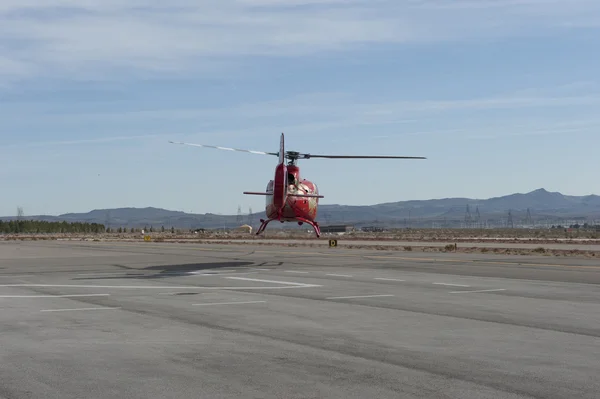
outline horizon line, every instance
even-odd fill
[[[539,191],[543,191],[552,194],[559,194],[563,196],[576,197],[598,196],[598,194],[574,195],[567,194],[557,191],[549,191],[542,187],[528,192],[516,192],[499,196],[484,198],[456,197],[444,197],[424,199],[401,200],[397,201],[358,205],[334,204],[326,204],[320,203],[319,206],[367,207],[405,202],[417,202],[449,200],[458,199],[472,201],[483,201],[517,195],[525,195],[534,193]],[[172,212],[178,212],[187,215],[204,215],[227,216],[238,216],[234,213],[230,214],[226,214],[211,212],[197,213],[158,207],[154,206],[122,206],[124,207],[106,208],[98,208],[90,210],[86,212],[69,212],[57,214],[33,214],[28,216],[24,215],[20,217],[26,218],[35,217],[59,217],[72,214],[88,214],[92,212],[131,209],[139,210],[146,209],[151,209],[162,210]],[[16,218],[19,216],[0,216],[0,218]],[[251,213],[256,214],[264,212],[264,210]],[[250,213],[244,213],[245,216]]]

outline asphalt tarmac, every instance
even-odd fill
[[[523,242],[492,242],[462,242],[460,239],[456,240],[449,239],[436,241],[410,241],[388,240],[371,240],[345,239],[344,236],[332,235],[323,235],[321,239],[312,239],[308,240],[294,239],[209,239],[202,240],[208,243],[217,243],[226,241],[230,243],[249,244],[280,244],[306,246],[306,245],[327,247],[329,238],[338,240],[338,246],[343,247],[356,246],[403,247],[407,246],[418,247],[444,247],[450,244],[456,244],[463,248],[487,248],[491,249],[498,248],[502,249],[506,248],[515,249],[534,249],[542,247],[546,249],[563,250],[600,251],[600,245],[597,240],[588,240],[584,242],[574,239],[569,243],[564,243],[564,241],[544,243],[527,243],[526,240],[519,240]],[[492,241],[484,238],[482,240]]]
[[[0,398],[399,398],[599,398],[600,388],[600,261],[571,258],[438,253],[434,254],[357,250],[342,248],[293,248],[242,245],[131,243],[54,242],[0,242]]]

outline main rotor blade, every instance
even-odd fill
[[[173,144],[177,144],[198,147],[203,147],[223,150],[232,151],[251,153],[255,154],[264,155],[272,155],[277,156],[280,154],[276,153],[258,151],[243,149],[238,149],[225,147],[206,145],[201,144],[197,144],[178,142],[169,141],[169,143]]]
[[[339,159],[428,159],[425,157],[399,156],[364,156],[356,155],[358,156],[346,155],[322,155],[302,154],[298,154],[298,157],[306,159],[315,158]]]

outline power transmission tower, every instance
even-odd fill
[[[17,208],[17,220],[22,220],[24,216],[24,212],[22,207],[20,206],[18,207]]]
[[[242,213],[241,206],[238,206],[237,215],[237,221],[238,225],[242,223],[243,222],[243,218]]]
[[[526,222],[524,222],[528,225],[532,225],[534,224],[531,213],[530,209],[529,208],[527,209]]]
[[[465,226],[466,228],[470,228],[472,223],[472,216],[470,210],[469,204],[466,205],[465,220]]]
[[[480,212],[478,206],[476,208],[475,220],[479,228],[481,228],[481,217]]]
[[[512,214],[512,210],[509,210],[508,214],[508,218],[507,227],[510,228],[514,228],[514,226]]]

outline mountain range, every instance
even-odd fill
[[[486,199],[452,198],[404,201],[364,206],[334,205],[320,205],[317,218],[322,225],[342,224],[353,225],[357,227],[373,226],[386,227],[503,227],[508,225],[519,226],[535,224],[564,224],[575,221],[600,221],[600,195],[576,196],[565,195],[558,192],[550,192],[542,188],[528,193],[518,193]],[[26,219],[57,221],[101,223],[115,228],[122,227],[142,227],[194,229],[203,228],[207,229],[230,228],[245,224],[256,226],[265,215],[264,211],[250,215],[238,215],[194,214],[151,207],[139,208],[98,209],[85,213],[69,213],[56,216],[46,215],[25,216]],[[295,224],[278,224],[279,228],[290,228]],[[12,216],[0,218],[8,220],[17,218]]]

